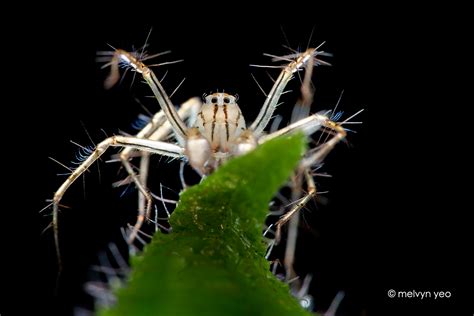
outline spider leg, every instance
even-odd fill
[[[144,79],[151,89],[167,119],[171,124],[174,133],[179,143],[183,146],[186,139],[187,127],[183,120],[179,116],[175,108],[160,82],[152,70],[148,67],[133,54],[121,49],[117,49],[114,54],[111,60],[107,65],[110,65],[111,71],[109,76],[106,81],[106,87],[112,87],[117,81],[119,64],[125,65],[131,68],[135,71],[141,74]]]
[[[341,126],[334,122],[323,116],[319,115],[318,121],[320,125],[335,131],[335,135],[316,149],[311,155],[302,159],[299,166],[300,170],[305,170],[305,176],[308,187],[308,192],[290,211],[280,218],[276,225],[277,229],[276,236],[276,240],[279,241],[281,234],[281,226],[283,225],[309,201],[316,195],[316,188],[314,184],[314,181],[308,170],[314,165],[321,163],[324,158],[334,147],[338,142],[345,138],[346,132]],[[290,128],[285,131],[287,133],[298,130],[308,122],[314,115],[289,125]],[[267,136],[279,133],[281,131],[278,131]],[[267,137],[263,142],[268,141]],[[282,135],[279,134],[271,138]],[[301,125],[301,121],[305,121]]]
[[[280,218],[275,225],[276,229],[275,239],[278,244],[281,237],[281,230],[282,226],[289,222],[288,235],[285,253],[284,265],[285,265],[287,279],[292,279],[296,275],[293,268],[294,256],[296,247],[296,243],[298,228],[299,216],[296,216],[303,207],[317,195],[316,187],[312,176],[309,170],[314,165],[320,164],[326,156],[334,147],[338,142],[345,138],[346,134],[345,130],[339,125],[327,119],[321,122],[324,127],[329,128],[335,131],[335,135],[326,142],[317,148],[312,154],[307,157],[302,159],[299,166],[300,170],[304,170],[305,177],[307,185],[307,192],[292,209]],[[293,190],[294,199],[299,197]]]
[[[307,64],[305,68],[304,77],[303,79],[299,78],[301,82],[300,92],[300,96],[293,108],[290,121],[292,123],[309,116],[310,111],[314,96],[314,92],[315,90],[311,80],[314,69],[314,59],[309,59]]]
[[[328,119],[325,115],[319,114],[314,114],[293,123],[285,127],[267,135],[265,135],[259,138],[258,143],[261,144],[277,137],[290,134],[299,131],[303,132],[307,136],[311,135],[322,127]]]
[[[264,129],[268,124],[273,115],[274,111],[278,105],[278,102],[286,87],[289,81],[293,78],[293,74],[308,66],[328,64],[316,58],[317,55],[324,55],[325,53],[317,50],[317,48],[310,48],[304,52],[296,55],[294,60],[285,67],[283,69],[274,84],[265,101],[263,106],[254,122],[251,124],[250,129],[253,130],[256,137],[260,136]],[[311,92],[306,92],[305,95],[307,99]]]
[[[279,220],[275,223],[276,229],[276,233],[275,238],[278,243],[281,237],[281,227],[287,223],[290,219],[302,209],[307,203],[313,199],[316,194],[316,187],[312,176],[309,169],[305,169],[304,173],[307,185],[307,194],[302,198],[301,198],[299,202],[294,205],[290,211],[281,216]],[[293,191],[293,195],[297,195],[293,198],[297,199],[300,196]],[[301,188],[301,185],[296,184],[297,189]]]
[[[304,174],[307,185],[307,193],[300,199],[301,194],[302,182],[301,176],[297,175],[293,181],[292,196],[293,201],[300,198],[298,203],[297,203],[285,214],[276,222],[275,242],[278,243],[281,238],[281,230],[282,226],[289,222],[284,261],[286,279],[289,280],[293,279],[297,276],[293,267],[295,255],[299,221],[299,211],[310,201],[316,196],[316,187],[312,176],[309,169],[305,169]]]
[[[294,280],[290,285],[292,290],[299,299],[303,299],[305,284],[308,288],[311,277],[307,275],[302,283],[294,269],[294,263],[300,220],[299,211],[311,200],[316,196],[316,187],[310,169],[306,168],[303,173],[306,179],[307,187],[307,194],[302,191],[303,180],[302,173],[298,172],[292,177],[291,186],[291,199],[298,202],[275,223],[276,229],[274,243],[279,243],[281,236],[281,227],[288,222],[287,235],[283,262],[285,270],[285,277],[287,281]],[[319,114],[309,115],[310,109],[313,102],[314,90],[311,80],[313,72],[314,60],[310,58],[305,69],[304,77],[301,81],[300,96],[293,109],[290,120],[291,124],[284,128],[272,131],[270,135],[267,135],[259,139],[259,142],[264,142],[279,136],[287,134],[297,130],[302,131],[305,135],[309,136],[321,128],[328,117]]]
[[[327,141],[315,149],[313,153],[309,156],[303,159],[300,164],[300,168],[308,168],[314,165],[320,164],[330,151],[334,148],[336,144],[345,139],[347,133],[342,126],[328,119],[323,123],[323,126],[335,132],[333,136]]]
[[[158,79],[152,70],[131,53],[119,49],[115,51],[111,61],[107,65],[111,66],[111,74],[107,80],[106,87],[111,87],[116,81],[116,72],[119,64],[127,66],[137,72],[140,73],[151,89],[171,126],[175,136],[178,142],[181,146],[186,147],[186,152],[190,165],[201,175],[208,174],[212,169],[207,165],[212,155],[210,143],[201,133],[198,128],[188,128],[184,122],[179,116],[176,110]]]
[[[149,152],[145,152],[141,153],[139,172],[139,177],[135,172],[129,160],[134,149],[130,147],[126,147],[120,154],[120,158],[126,170],[138,189],[139,190],[138,207],[140,213],[146,208],[146,215],[149,219],[152,202],[152,197],[146,185],[148,177],[149,163]],[[173,130],[169,122],[167,120],[162,110],[153,117],[152,121],[145,126],[136,136],[138,138],[142,138],[150,140],[161,141],[165,140]],[[178,112],[181,119],[193,122],[201,106],[201,101],[197,98],[192,98],[182,104]]]
[[[132,137],[116,136],[112,136],[99,143],[96,148],[86,160],[78,167],[72,173],[54,194],[53,203],[53,229],[59,268],[61,270],[61,258],[59,245],[58,226],[58,218],[59,204],[66,191],[77,179],[81,175],[98,159],[100,158],[109,147],[129,147],[170,157],[181,158],[184,154],[184,149],[180,146],[164,142],[143,139]],[[128,241],[131,244],[135,238],[139,229],[143,223],[145,216],[145,211],[140,211],[136,223]]]

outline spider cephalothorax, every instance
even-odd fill
[[[214,93],[206,96],[205,101],[197,115],[194,125],[187,133],[188,139],[186,143],[186,152],[192,167],[202,174],[206,174],[217,168],[221,162],[231,155],[240,155],[256,147],[256,142],[245,142],[240,136],[245,130],[245,121],[235,97],[226,93]],[[245,143],[250,146],[241,146]]]
[[[245,128],[245,121],[243,116],[234,96],[224,93],[214,93],[206,97],[206,103],[202,106],[201,110],[198,114],[195,125],[206,139],[210,142],[212,151],[229,152],[233,142],[237,139]]]

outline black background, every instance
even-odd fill
[[[85,128],[96,142],[121,130],[130,131],[130,124],[142,110],[133,97],[138,97],[152,112],[159,109],[152,99],[143,98],[147,91],[138,81],[130,89],[130,77],[121,85],[107,92],[101,87],[106,74],[95,61],[96,51],[109,49],[107,44],[128,49],[142,45],[151,26],[150,53],[172,49],[172,54],[159,60],[185,59],[184,63],[171,66],[163,86],[171,92],[184,76],[188,78],[172,99],[175,103],[219,89],[240,95],[240,104],[247,121],[252,121],[265,99],[249,74],[254,73],[268,91],[270,84],[264,71],[249,67],[250,63],[269,64],[262,52],[284,54],[284,31],[292,47],[305,47],[314,26],[313,45],[326,40],[324,49],[334,54],[330,60],[334,67],[317,69],[315,79],[317,89],[314,110],[331,109],[344,89],[341,107],[347,115],[363,108],[367,109],[360,117],[364,124],[331,154],[324,168],[334,178],[321,181],[320,190],[328,190],[328,205],[318,205],[306,213],[306,236],[298,251],[297,269],[315,274],[311,290],[318,308],[324,310],[339,289],[347,292],[339,315],[423,314],[473,312],[467,302],[472,296],[472,273],[463,273],[468,265],[468,229],[462,215],[468,208],[456,205],[455,185],[443,177],[451,170],[437,155],[446,155],[445,147],[450,141],[440,127],[447,122],[439,108],[445,105],[448,76],[440,74],[444,67],[427,48],[433,36],[441,43],[445,34],[423,26],[413,30],[405,25],[411,17],[387,21],[390,10],[379,10],[376,15],[361,10],[348,15],[311,8],[315,15],[285,23],[283,17],[242,16],[235,22],[237,12],[212,10],[200,16],[178,19],[179,12],[168,12],[169,18],[145,19],[138,23],[126,16],[96,18],[81,12],[80,19],[46,15],[15,27],[12,55],[4,65],[13,68],[11,79],[13,99],[5,97],[4,105],[13,111],[2,116],[7,144],[5,183],[8,187],[6,197],[4,227],[6,278],[13,276],[13,281],[1,282],[5,287],[1,307],[5,314],[24,314],[32,308],[45,313],[67,315],[77,306],[90,307],[91,301],[83,292],[83,284],[90,279],[90,266],[97,262],[97,254],[111,241],[120,243],[120,227],[134,218],[134,192],[120,197],[122,189],[110,189],[110,183],[120,179],[119,165],[101,163],[101,180],[95,167],[87,174],[85,192],[80,181],[65,196],[64,203],[72,208],[61,212],[61,244],[65,265],[57,297],[53,295],[57,268],[51,230],[41,234],[51,218],[38,213],[61,183],[63,168],[46,158],[50,156],[67,164],[74,159],[77,149],[69,140],[90,146]],[[453,296],[443,301],[388,299],[386,292],[392,288],[398,290],[450,290]],[[161,171],[156,180],[176,189],[176,167],[155,160]],[[291,97],[281,108],[280,113],[291,107]]]

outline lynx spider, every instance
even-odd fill
[[[110,67],[110,73],[104,84],[106,88],[110,88],[116,84],[120,78],[119,68],[122,67],[140,74],[152,91],[162,110],[153,116],[149,123],[133,137],[125,136],[112,136],[99,143],[91,154],[72,172],[55,193],[52,201],[53,209],[53,219],[52,224],[59,268],[61,269],[61,257],[59,248],[58,225],[58,214],[60,202],[68,188],[110,147],[122,147],[120,159],[130,178],[139,190],[138,214],[136,222],[128,236],[127,242],[132,245],[146,218],[150,217],[153,198],[146,185],[148,175],[149,153],[186,160],[196,172],[202,176],[207,176],[232,157],[242,155],[252,150],[260,144],[279,136],[301,131],[308,136],[322,128],[330,132],[331,137],[318,147],[308,150],[301,160],[298,168],[299,182],[307,182],[307,193],[292,209],[280,218],[276,224],[276,239],[279,240],[280,228],[309,201],[315,196],[316,190],[311,171],[312,167],[318,165],[337,143],[346,138],[346,132],[342,125],[358,113],[341,123],[337,123],[327,116],[329,112],[309,115],[309,107],[312,102],[313,93],[311,85],[312,68],[318,65],[331,65],[317,57],[331,55],[323,51],[318,51],[322,44],[315,48],[310,48],[303,52],[295,51],[291,54],[284,56],[267,55],[278,61],[285,61],[281,71],[266,99],[256,119],[247,127],[235,96],[225,93],[213,93],[206,96],[204,104],[197,98],[191,98],[176,109],[154,72],[143,61],[159,55],[144,57],[144,54],[133,53],[120,49],[101,53],[108,61],[104,67]],[[302,80],[300,106],[307,109],[304,114],[295,119],[287,126],[267,134],[264,130],[270,121],[286,86],[296,73],[306,68],[304,79]],[[135,172],[130,162],[131,154],[136,150],[142,151],[139,175]],[[176,143],[164,141],[171,133],[175,136]]]

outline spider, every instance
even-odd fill
[[[331,55],[319,49],[322,44],[315,48],[310,48],[303,52],[297,52],[284,56],[272,56],[275,60],[286,62],[280,67],[281,71],[255,120],[248,126],[237,103],[237,97],[226,93],[215,93],[205,96],[204,102],[196,98],[192,98],[176,109],[154,72],[143,61],[155,56],[145,57],[141,54],[120,49],[101,53],[108,61],[103,67],[110,67],[110,73],[104,84],[106,88],[110,88],[116,84],[120,78],[120,67],[131,70],[140,75],[151,89],[161,109],[141,131],[133,137],[125,136],[112,136],[100,142],[87,158],[77,167],[55,192],[52,202],[53,208],[53,219],[52,223],[58,263],[61,269],[61,259],[58,232],[58,213],[61,200],[68,189],[109,147],[122,147],[120,159],[130,178],[139,190],[138,215],[126,242],[132,245],[145,220],[150,217],[153,200],[152,196],[146,185],[150,153],[179,159],[188,163],[202,177],[207,176],[228,160],[249,152],[261,144],[279,136],[299,131],[309,136],[320,129],[328,130],[331,137],[318,147],[308,150],[301,160],[298,167],[307,184],[307,193],[297,204],[276,223],[278,237],[280,228],[316,194],[316,189],[311,172],[312,167],[319,164],[335,145],[346,137],[345,129],[329,117],[328,112],[309,115],[309,106],[312,101],[311,74],[314,66],[329,64],[318,57]],[[303,106],[308,107],[307,111],[291,122],[288,126],[269,133],[264,132],[272,117],[286,86],[296,73],[306,69],[301,89]],[[136,173],[130,162],[131,154],[137,150],[143,152],[140,165],[140,175]],[[171,132],[177,142],[165,142]]]

